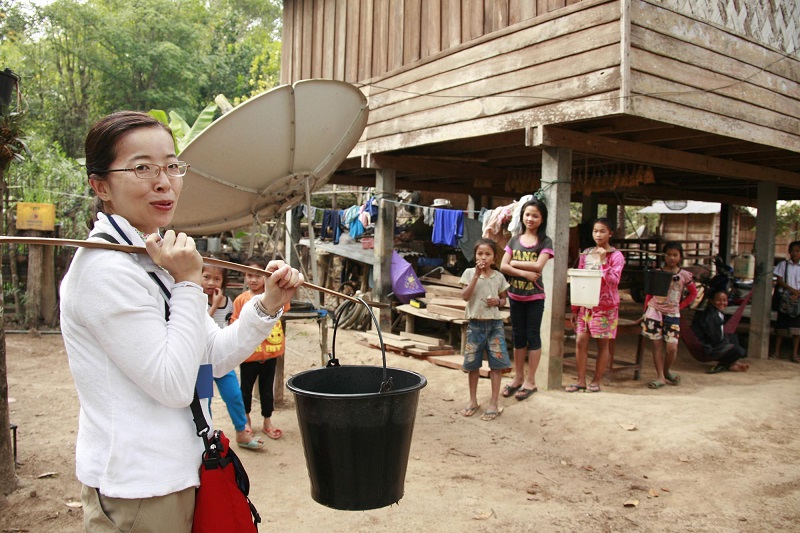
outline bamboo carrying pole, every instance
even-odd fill
[[[0,243],[52,246],[64,246],[103,249],[146,255],[146,248],[137,246],[104,242],[96,242],[72,239],[0,236]],[[210,257],[203,257],[204,264],[250,274],[270,276],[270,273],[261,269]],[[304,281],[302,286],[321,292],[346,299],[356,303],[362,303],[357,298],[320,286]],[[376,302],[369,305],[380,306]]]

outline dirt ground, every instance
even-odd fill
[[[397,505],[372,511],[354,512],[332,510],[313,501],[291,392],[273,419],[285,433],[281,441],[268,441],[265,452],[238,451],[250,475],[253,500],[265,520],[262,531],[304,532],[308,531],[357,532],[465,531],[732,532],[800,531],[800,366],[784,360],[753,360],[748,374],[705,375],[706,366],[695,361],[681,348],[677,368],[684,380],[680,386],[651,391],[645,386],[654,374],[648,354],[641,382],[622,374],[598,394],[541,391],[524,402],[503,398],[504,413],[491,423],[458,415],[468,398],[466,374],[415,359],[387,353],[388,365],[425,374],[429,384],[421,392],[403,497]],[[77,428],[78,404],[60,335],[7,334],[11,421],[18,425],[19,490],[0,501],[0,532],[82,532],[82,510],[68,504],[79,501],[80,489],[74,473],[74,445]],[[319,365],[318,330],[313,321],[293,321],[288,328],[287,376]],[[344,364],[380,365],[380,352],[357,343],[352,330],[337,333],[337,355]],[[216,424],[230,435],[233,429],[222,403],[215,397]],[[620,340],[617,357],[632,359],[633,339]],[[479,400],[486,406],[491,385],[486,378],[479,383]],[[574,374],[567,369],[563,383],[573,382]]]

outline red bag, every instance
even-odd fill
[[[229,446],[229,439],[218,429],[207,442],[206,448],[200,470],[200,487],[197,491],[192,533],[213,533],[228,532],[232,533],[257,532],[257,525],[261,519],[255,507],[249,500],[249,479],[238,457]]]

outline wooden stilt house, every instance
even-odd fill
[[[775,201],[800,197],[800,0],[752,2],[711,0],[284,0],[282,82],[315,77],[345,80],[359,86],[370,101],[370,121],[358,145],[332,178],[333,183],[375,186],[386,196],[398,189],[469,193],[477,206],[492,206],[493,196],[517,196],[542,189],[550,210],[548,230],[558,248],[545,276],[548,301],[543,327],[547,339],[538,382],[560,386],[564,308],[551,303],[565,300],[569,200],[583,201],[585,207],[654,199],[692,199],[758,207],[756,257],[758,273],[766,272],[774,257]],[[769,291],[767,277],[760,275],[754,292],[749,353],[767,357]],[[376,254],[390,249],[394,206],[386,202],[376,237]],[[379,288],[388,284],[388,253],[376,281]],[[723,213],[723,226],[730,227],[730,214]]]

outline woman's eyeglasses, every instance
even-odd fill
[[[91,169],[90,173],[103,174],[113,172],[122,172],[133,171],[138,179],[152,179],[158,176],[163,169],[168,177],[183,177],[186,173],[190,165],[188,163],[180,161],[163,166],[155,164],[139,164],[131,168],[111,169],[100,171]]]

